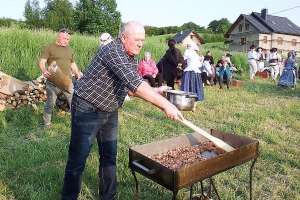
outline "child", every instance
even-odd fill
[[[219,75],[219,70],[223,63],[223,60],[219,60],[216,65],[214,69],[215,72],[214,83],[216,85],[218,81]]]
[[[227,61],[223,61],[223,65],[219,67],[219,79],[220,89],[223,89],[223,81],[225,78],[226,82],[227,88],[228,90],[230,86],[230,80],[231,76],[230,67]]]

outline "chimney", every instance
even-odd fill
[[[183,31],[181,31],[180,33],[182,36],[183,32]]]
[[[261,10],[261,16],[266,22],[267,20],[268,10],[265,8]]]

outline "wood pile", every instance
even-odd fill
[[[44,102],[46,99],[46,94],[45,87],[46,87],[45,83],[46,79],[42,77],[43,78],[40,77],[35,80],[23,83],[28,84],[28,87],[24,87],[20,90],[11,91],[11,93],[8,92],[2,93],[0,89],[0,111],[4,111],[7,108],[11,108],[15,109],[18,108],[23,105],[29,105],[33,107],[34,108],[36,108],[36,102]]]
[[[30,105],[36,109],[36,102],[45,102],[47,97],[46,96],[46,79],[43,75],[34,80],[26,82],[21,81],[4,73],[0,71],[0,111],[4,111],[7,108],[11,108],[15,109],[20,107],[22,105]],[[67,112],[70,110],[70,106],[65,95],[64,95],[62,91],[57,96],[56,106]]]

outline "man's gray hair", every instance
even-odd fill
[[[131,28],[130,22],[129,24],[128,22],[124,24],[120,30],[120,36],[125,33],[128,33],[130,30],[130,26]]]

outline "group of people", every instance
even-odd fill
[[[109,34],[104,34],[100,39],[100,48],[96,54],[83,75],[81,75],[73,57],[73,49],[68,45],[71,37],[71,32],[67,29],[61,29],[58,33],[57,41],[44,47],[39,63],[39,68],[47,79],[46,85],[47,99],[44,109],[44,125],[49,128],[51,124],[51,116],[54,103],[60,90],[51,80],[51,72],[45,67],[55,61],[65,76],[70,77],[72,72],[76,78],[76,84],[71,83],[65,93],[71,106],[71,136],[69,146],[67,164],[66,163],[61,200],[74,200],[78,198],[81,188],[82,175],[89,153],[96,138],[99,151],[99,199],[104,200],[114,200],[117,192],[116,164],[118,131],[118,111],[128,94],[141,98],[160,108],[170,120],[184,120],[183,114],[165,98],[165,90],[174,88],[174,81],[180,71],[183,71],[182,78],[181,90],[196,93],[197,97],[192,111],[196,112],[196,102],[204,100],[203,86],[207,83],[211,85],[217,76],[221,89],[225,78],[227,86],[229,89],[230,67],[230,54],[220,58],[215,67],[213,58],[208,50],[202,62],[199,53],[199,49],[195,42],[191,41],[187,43],[186,49],[183,55],[175,46],[176,42],[172,38],[168,42],[168,49],[162,59],[163,73],[158,69],[151,57],[150,51],[145,53],[143,58],[139,63],[137,57],[141,50],[145,39],[145,29],[139,22],[131,21],[124,24],[120,32],[120,36],[113,40]],[[293,55],[289,53],[282,76],[290,79],[290,74],[294,67]],[[248,56],[250,66],[250,58],[258,59],[253,52],[253,46]],[[257,70],[251,60],[250,78],[256,70]],[[163,80],[167,82],[167,86],[162,85]],[[278,82],[285,85],[284,81]]]
[[[295,90],[296,84],[296,77],[297,77],[296,73],[297,69],[296,62],[296,52],[290,52],[287,54],[287,58],[285,61],[277,51],[277,48],[271,48],[270,50],[270,54],[266,57],[263,51],[263,48],[259,47],[256,48],[256,45],[252,45],[250,46],[250,50],[248,53],[248,60],[250,75],[250,81],[253,81],[255,75],[257,71],[261,71],[260,72],[265,70],[264,62],[265,60],[268,62],[269,66],[270,75],[272,79],[271,82],[276,82],[276,78],[279,76],[278,86],[285,88],[289,87],[293,90]]]
[[[207,51],[205,56],[199,56],[199,46],[191,39],[186,45],[186,49],[183,54],[179,49],[175,47],[176,42],[173,38],[168,41],[168,49],[163,57],[158,63],[159,69],[151,58],[151,54],[149,52],[145,52],[144,57],[140,62],[138,68],[138,73],[149,82],[152,87],[159,86],[165,81],[166,85],[174,89],[175,81],[179,76],[181,80],[180,90],[195,93],[197,94],[192,112],[196,112],[196,105],[198,101],[204,100],[203,86],[214,86],[218,81],[221,89],[223,89],[223,85],[225,81],[228,90],[230,86],[231,72],[231,67],[232,65],[230,60],[231,54],[223,54],[216,65],[214,65],[214,59],[209,50]]]

